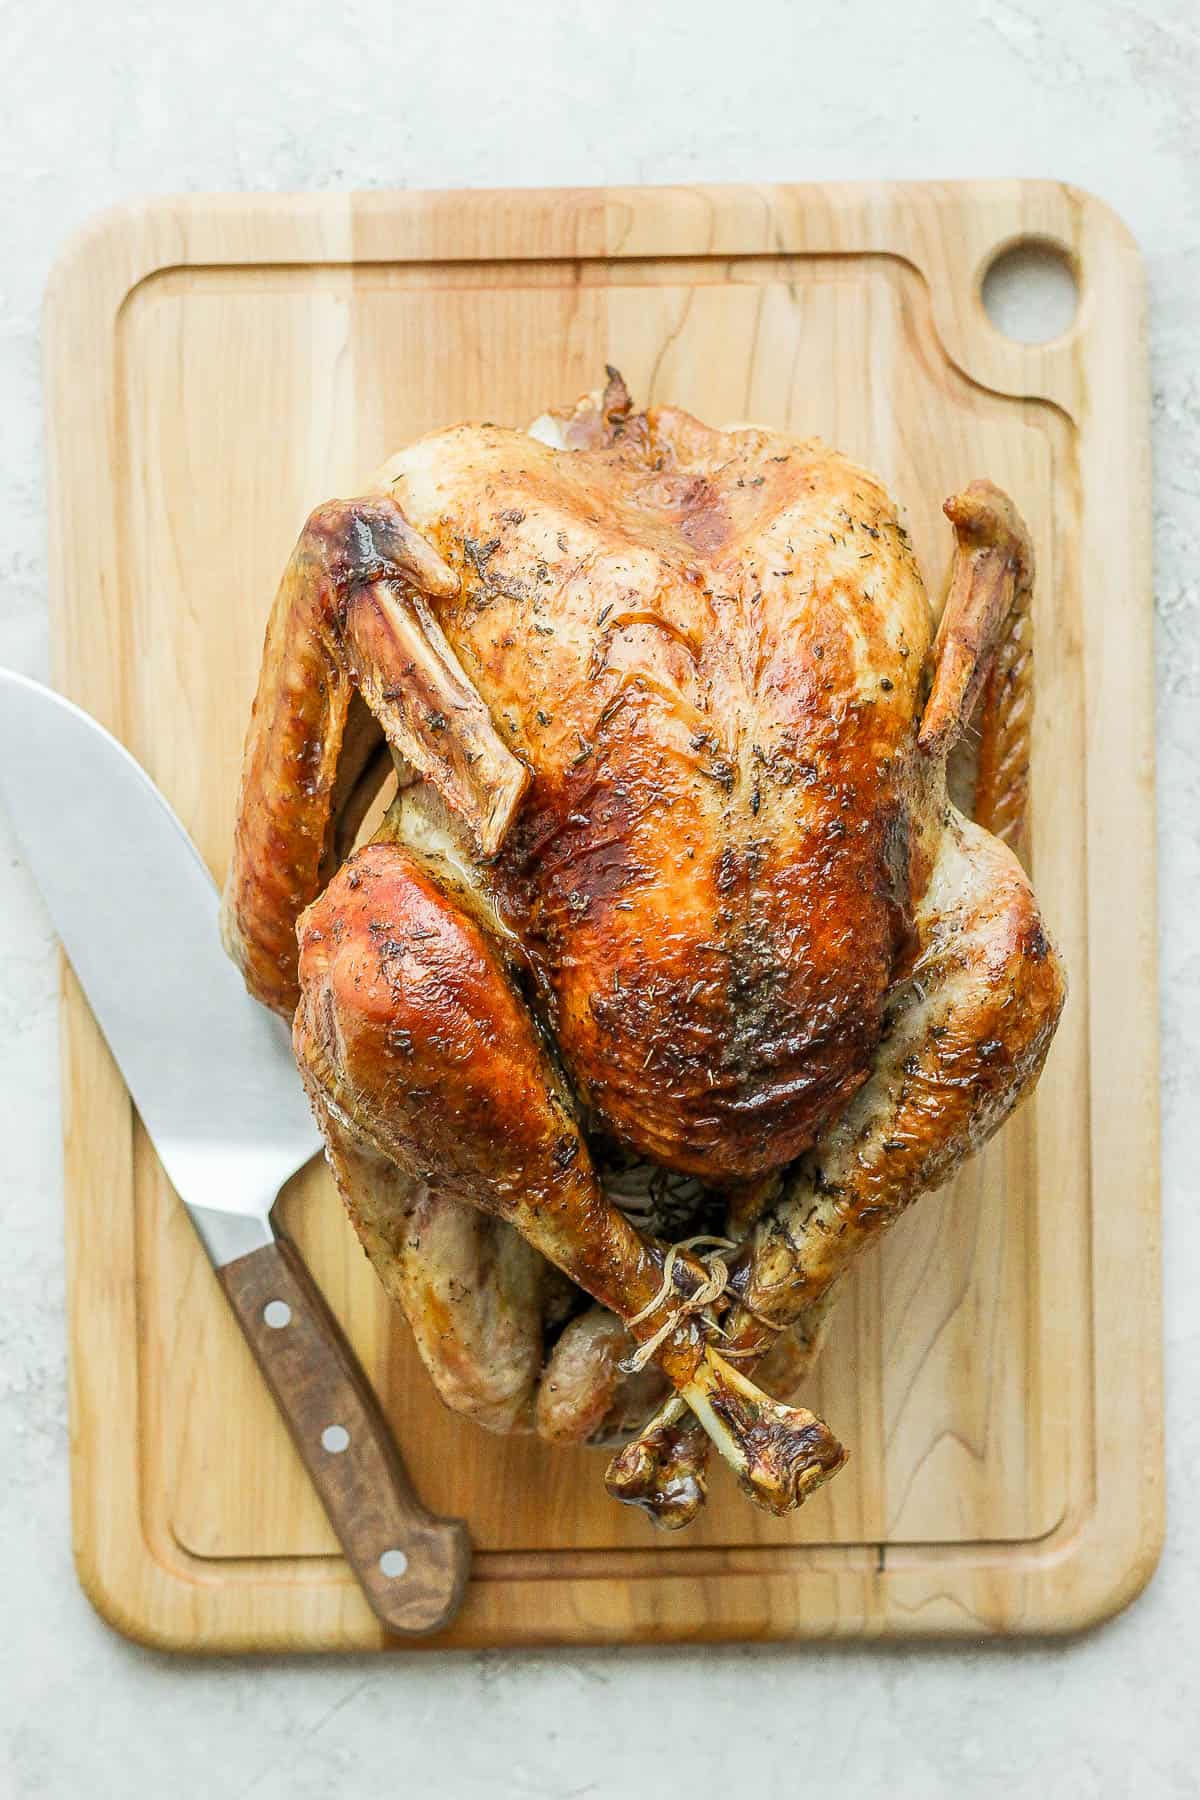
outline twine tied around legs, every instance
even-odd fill
[[[671,1246],[664,1261],[662,1283],[655,1295],[637,1314],[624,1322],[631,1329],[650,1316],[672,1292],[674,1267],[680,1252],[697,1250],[699,1246],[708,1246],[699,1259],[706,1268],[708,1278],[689,1296],[680,1296],[675,1307],[655,1333],[618,1365],[623,1373],[639,1373],[652,1358],[659,1347],[687,1316],[702,1313],[722,1295],[729,1280],[729,1269],[720,1252],[737,1249],[736,1243],[728,1238],[700,1234]],[[710,1318],[707,1322],[719,1331],[716,1321]]]

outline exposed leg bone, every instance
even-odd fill
[[[619,1483],[619,1499],[642,1506],[662,1529],[678,1529],[691,1522],[706,1499],[709,1435],[677,1392],[665,1399],[651,1420],[609,1468],[608,1481]],[[792,1403],[824,1340],[833,1298],[832,1292],[804,1312],[794,1329],[780,1334],[767,1352],[759,1373],[763,1388]],[[730,1188],[726,1195],[726,1230],[738,1240],[744,1239],[768,1208],[781,1200],[782,1180],[775,1174]],[[722,1339],[722,1352],[731,1363],[754,1362],[757,1351],[742,1351],[726,1337]]]
[[[635,1439],[611,1465],[607,1479],[610,1492],[626,1503],[639,1505],[664,1529],[680,1529],[691,1522],[706,1500],[709,1437],[678,1393],[670,1395]],[[818,1299],[803,1308],[795,1324],[772,1338],[744,1329],[739,1338],[723,1342],[723,1352],[730,1363],[752,1365],[762,1355],[755,1374],[763,1388],[794,1404],[826,1340],[839,1285],[835,1283]]]

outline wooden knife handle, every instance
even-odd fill
[[[460,1607],[472,1553],[465,1523],[427,1512],[414,1491],[375,1396],[345,1336],[292,1243],[278,1239],[220,1268],[216,1272],[295,1442],[346,1555],[376,1615],[393,1633],[424,1634],[446,1626]]]

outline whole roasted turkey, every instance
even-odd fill
[[[758,429],[713,430],[673,407],[638,412],[612,370],[605,390],[524,430],[470,424],[423,438],[388,462],[363,497],[321,506],[305,525],[272,610],[248,743],[224,920],[227,944],[256,997],[294,1022],[294,1047],[350,1217],[446,1403],[493,1430],[621,1444],[607,1472],[609,1492],[679,1526],[702,1506],[710,1438],[756,1501],[784,1513],[838,1469],[845,1452],[821,1419],[784,1401],[815,1354],[834,1290],[857,1253],[987,1140],[1038,1078],[1064,999],[1064,975],[1023,868],[1005,843],[1022,816],[1029,715],[1030,539],[1009,499],[980,480],[946,503],[955,555],[939,631],[906,535],[880,482],[822,444]],[[948,799],[947,758],[964,740],[973,822]],[[396,793],[366,846],[348,854],[390,769]]]

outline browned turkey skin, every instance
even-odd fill
[[[1013,853],[947,800],[946,762],[972,713],[983,726],[974,779],[986,813],[1011,831],[1020,819],[1029,700],[1024,626],[1033,572],[1027,533],[1007,497],[980,481],[946,504],[957,542],[951,587],[935,644],[926,590],[889,498],[873,477],[820,444],[757,430],[713,431],[673,408],[636,412],[614,376],[604,393],[523,432],[470,425],[421,440],[390,461],[364,498],[323,506],[305,528],[276,598],[248,742],[224,932],[254,994],[294,1020],[295,1047],[350,1215],[446,1402],[496,1430],[537,1429],[552,1442],[620,1437],[636,1408],[670,1395],[649,1429],[614,1458],[609,1490],[674,1526],[695,1516],[711,1438],[758,1502],[784,1512],[836,1471],[845,1453],[823,1422],[754,1385],[750,1370],[789,1391],[815,1353],[835,1285],[857,1250],[989,1137],[1038,1077],[1064,998],[1062,970]],[[643,1163],[691,1194],[696,1230],[724,1232],[727,1285],[712,1280],[678,1216],[632,1206],[612,1170]],[[400,783],[372,843],[341,861],[383,771],[382,745]]]

